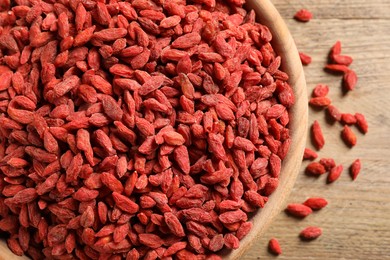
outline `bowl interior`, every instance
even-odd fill
[[[256,13],[258,21],[269,27],[273,36],[272,44],[277,53],[282,57],[282,68],[289,76],[289,83],[294,89],[296,103],[289,112],[291,113],[290,120],[291,140],[292,140],[289,152],[283,162],[282,169],[279,180],[279,186],[271,196],[268,202],[264,208],[258,211],[252,219],[253,224],[253,228],[249,234],[240,242],[240,248],[236,250],[223,252],[224,258],[229,260],[238,259],[252,244],[261,235],[272,220],[278,213],[292,189],[298,174],[306,141],[307,124],[308,116],[306,85],[303,71],[296,46],[283,20],[273,5],[269,0],[247,0],[246,6],[248,10],[253,9]],[[30,259],[25,256],[21,257],[14,255],[8,248],[3,238],[0,242],[0,260]]]
[[[275,192],[270,196],[269,200],[264,208],[258,211],[252,219],[253,227],[251,231],[244,239],[240,241],[240,246],[237,250],[229,251],[224,253],[224,259],[230,260],[237,259],[249,248],[264,231],[274,218],[280,211],[291,191],[295,182],[300,169],[304,149],[306,142],[306,137],[308,121],[308,111],[306,85],[303,69],[295,43],[284,21],[270,0],[247,0],[246,6],[247,10],[253,9],[259,22],[269,27],[273,37],[272,44],[277,54],[281,56],[282,60],[282,68],[289,76],[289,83],[293,88],[295,96],[295,104],[290,110],[290,124],[291,144],[290,149],[286,157],[283,161],[282,168],[279,180],[279,185]]]

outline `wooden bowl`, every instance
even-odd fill
[[[296,103],[290,110],[291,147],[286,157],[283,161],[282,168],[279,180],[279,185],[275,192],[270,196],[269,200],[263,209],[259,210],[252,219],[253,227],[249,234],[245,238],[240,241],[240,247],[236,250],[228,251],[224,252],[224,259],[229,260],[239,259],[252,245],[261,235],[280,211],[291,191],[293,187],[300,169],[304,148],[306,143],[306,139],[308,120],[308,107],[306,85],[303,69],[295,43],[284,21],[270,0],[246,0],[246,10],[255,10],[257,20],[268,27],[272,33],[273,37],[272,44],[277,54],[281,56],[282,60],[282,68],[289,76],[289,83],[294,90]]]
[[[289,76],[289,84],[293,87],[295,95],[296,102],[290,111],[291,115],[290,125],[291,135],[291,146],[287,156],[283,162],[279,182],[279,186],[276,190],[270,197],[265,207],[257,212],[255,216],[250,220],[254,223],[251,231],[240,243],[240,247],[236,250],[223,252],[224,259],[228,260],[239,259],[252,245],[264,231],[274,218],[280,211],[292,189],[299,171],[301,165],[304,147],[305,148],[308,119],[308,112],[306,86],[303,70],[295,43],[286,25],[278,12],[269,0],[246,0],[246,6],[248,10],[253,9],[256,13],[258,21],[269,27],[273,36],[272,44],[277,53],[282,57],[282,68]],[[13,254],[8,248],[4,240],[0,240],[0,260],[25,260],[30,259],[26,256],[20,257]]]

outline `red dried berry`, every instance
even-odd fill
[[[331,104],[331,100],[327,97],[323,96],[318,96],[320,97],[314,97],[309,100],[309,104],[316,107],[325,107]]]
[[[302,65],[308,65],[312,62],[312,58],[308,55],[302,52],[299,52],[299,55]]]
[[[327,64],[325,67],[325,69],[331,71],[331,72],[340,73],[346,73],[350,71],[350,70],[347,66],[338,64]]]
[[[270,239],[268,244],[268,248],[271,253],[275,255],[280,255],[282,252],[281,247],[278,240],[274,238],[273,238],[271,239]]]
[[[365,134],[368,132],[368,124],[366,119],[364,115],[360,113],[355,113],[356,123],[356,124],[361,132]]]
[[[346,71],[343,77],[343,85],[346,90],[350,91],[354,89],[357,83],[358,78],[357,77],[356,73],[352,70],[347,70],[349,71]]]
[[[303,158],[303,160],[313,160],[317,158],[318,157],[317,153],[309,148],[305,148]]]
[[[312,96],[315,97],[325,97],[329,92],[329,87],[326,85],[322,84],[318,84],[313,90]]]
[[[333,158],[321,158],[319,162],[321,164],[325,167],[326,170],[329,170],[336,166],[335,162]]]
[[[337,180],[340,176],[343,170],[343,166],[341,165],[340,165],[333,167],[329,172],[329,173],[327,177],[327,183],[331,183]]]
[[[302,9],[298,11],[294,16],[294,17],[297,21],[306,22],[310,21],[313,17],[313,14],[309,11],[305,9]]]
[[[350,173],[352,180],[355,180],[359,174],[361,169],[361,163],[360,159],[357,159],[351,164],[350,169]]]
[[[332,58],[333,62],[337,64],[348,66],[353,62],[353,61],[352,57],[345,55],[333,55]]]
[[[324,166],[318,162],[312,162],[306,166],[306,173],[310,175],[316,176],[321,175],[327,172]]]
[[[322,235],[322,229],[321,229],[317,227],[311,226],[306,228],[300,232],[300,238],[305,241],[305,240],[310,241],[308,240],[313,240],[317,238]]]
[[[324,145],[325,143],[325,140],[320,126],[317,120],[316,119],[313,123],[311,130],[311,134],[313,143],[319,151]]]
[[[356,145],[357,139],[356,135],[353,132],[351,128],[346,125],[345,125],[341,133],[341,135],[344,141],[347,145],[351,147]]]
[[[324,198],[318,197],[314,197],[307,199],[303,204],[309,207],[313,210],[319,210],[325,207],[328,203]]]
[[[344,124],[351,125],[356,124],[357,120],[355,116],[351,114],[347,113],[343,113],[342,115],[341,113],[341,122]]]
[[[305,205],[301,204],[289,204],[286,209],[286,212],[290,215],[295,216],[293,217],[303,218],[307,216],[312,213],[312,209],[309,207]]]
[[[340,121],[341,119],[341,115],[342,115],[340,111],[334,106],[333,105],[329,105],[327,108],[327,111],[329,115],[332,119],[336,121]]]
[[[330,55],[331,59],[334,55],[340,55],[341,53],[341,42],[339,41],[337,41],[332,47],[330,51]]]

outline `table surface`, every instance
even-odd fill
[[[347,148],[340,137],[341,125],[327,123],[324,111],[315,111],[309,108],[309,122],[319,120],[325,136],[326,144],[319,154],[319,158],[330,157],[334,158],[337,164],[343,164],[344,170],[339,180],[330,185],[326,185],[326,175],[319,178],[308,177],[304,173],[304,168],[308,163],[303,163],[300,176],[287,203],[299,203],[312,196],[321,196],[327,199],[329,203],[327,207],[301,220],[294,219],[281,212],[267,231],[244,256],[244,260],[263,259],[275,259],[267,250],[267,245],[270,238],[275,237],[280,241],[283,253],[277,259],[301,260],[310,259],[371,259],[390,259],[390,176],[389,172],[390,150],[390,0],[272,0],[286,22],[295,40],[299,50],[312,56],[313,62],[305,70],[309,95],[316,84],[323,83],[329,85],[331,102],[342,111],[352,113],[359,112],[365,114],[369,124],[369,132],[365,136],[352,127],[358,138],[357,145],[352,149]],[[341,89],[341,76],[329,74],[323,70],[329,49],[337,40],[342,41],[342,53],[354,57],[351,67],[357,72],[359,79],[355,90],[344,95]],[[323,228],[323,234],[318,240],[303,243],[298,237],[299,232],[306,227],[313,225]],[[300,8],[305,8],[313,12],[314,17],[309,23],[300,23],[291,18]],[[362,170],[356,181],[351,181],[348,171],[349,166],[358,157],[362,162]],[[313,148],[309,136],[307,146]]]

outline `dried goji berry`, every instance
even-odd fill
[[[319,229],[321,228],[310,226],[312,227],[308,227],[301,231],[300,236],[302,240],[312,240],[317,238],[322,235],[322,229]]]
[[[303,160],[313,160],[317,158],[318,157],[317,153],[309,148],[305,148],[303,158]]]
[[[313,210],[319,210],[325,207],[328,203],[324,198],[318,197],[314,197],[307,199],[303,204],[309,207]]]
[[[331,183],[337,180],[340,176],[343,170],[343,166],[342,165],[338,165],[338,166],[333,167],[329,172],[327,179],[327,182],[330,183]]]
[[[270,241],[269,239],[268,248],[269,250],[272,254],[279,255],[282,253],[281,247],[277,239],[273,238]]]
[[[351,165],[350,170],[350,174],[352,179],[355,180],[359,174],[361,169],[361,163],[360,159],[356,159]]]
[[[302,9],[298,11],[294,16],[295,19],[302,22],[306,22],[310,21],[313,17],[313,15],[310,11],[305,9]]]
[[[312,138],[313,142],[317,149],[321,149],[324,145],[325,144],[325,140],[320,126],[317,120],[315,120],[312,126],[311,130]]]
[[[353,132],[351,128],[346,125],[345,125],[341,133],[341,135],[345,143],[349,146],[351,146],[351,147],[356,145],[357,139],[356,135]]]
[[[365,134],[368,132],[368,124],[366,119],[364,115],[360,113],[355,113],[356,123],[360,131]]]
[[[326,171],[325,167],[320,163],[316,162],[313,162],[306,166],[306,172],[311,175],[315,175],[315,176],[324,174]]]
[[[286,212],[291,215],[297,217],[303,218],[307,216],[312,213],[312,209],[309,207],[303,204],[289,204],[286,209]]]
[[[299,52],[299,54],[302,65],[308,65],[312,62],[312,58],[308,55],[302,52]]]

